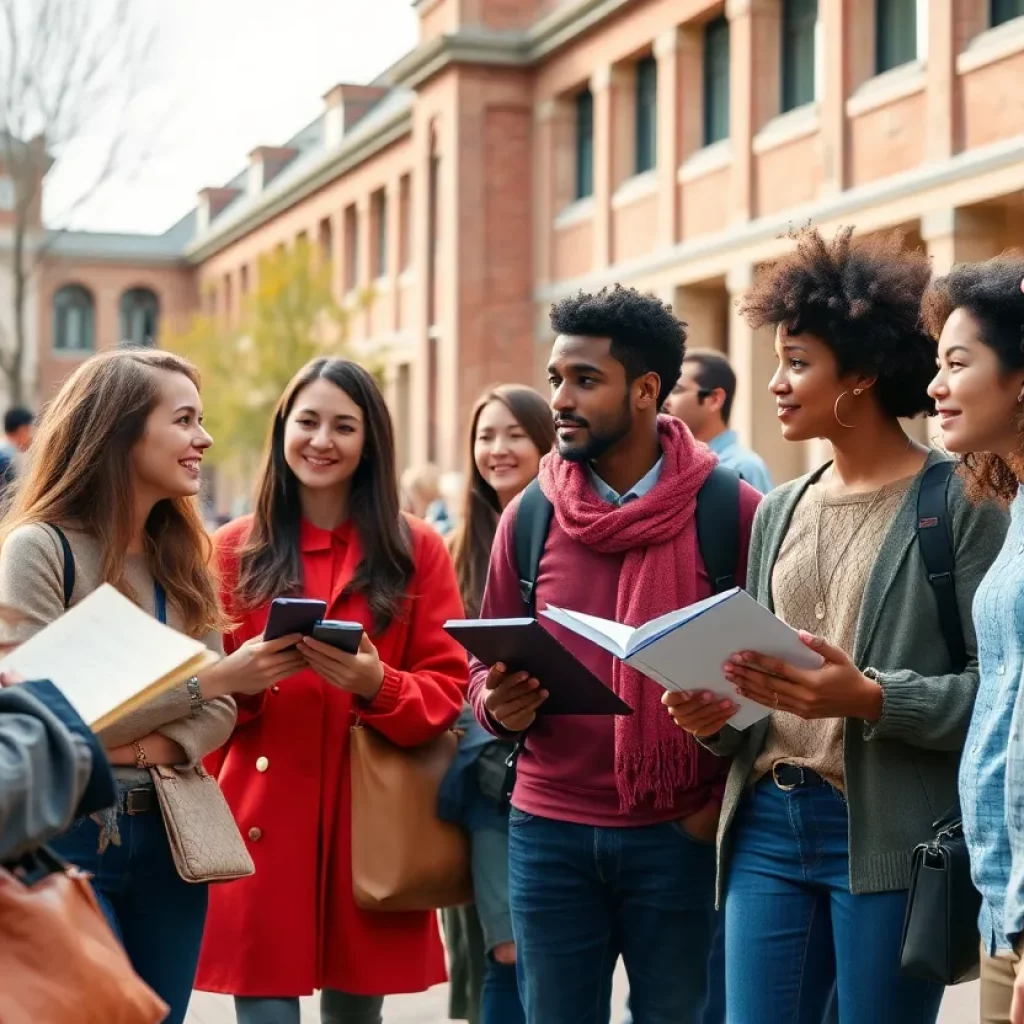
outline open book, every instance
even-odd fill
[[[0,660],[0,670],[14,673],[28,680],[49,678],[94,732],[100,731],[216,662],[219,657],[203,644],[159,622],[109,584],[104,584],[74,607]]]
[[[722,665],[739,650],[751,650],[786,661],[796,667],[811,669],[820,667],[824,660],[800,641],[798,633],[737,587],[660,617],[636,628],[600,618],[550,606],[540,614],[603,648],[671,691],[705,690],[735,702],[740,707],[728,724],[743,730],[769,714],[771,709],[739,696],[723,674]]]

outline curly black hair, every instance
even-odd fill
[[[856,373],[878,378],[874,390],[882,410],[891,417],[912,417],[935,412],[926,390],[936,371],[936,342],[923,328],[920,312],[921,299],[931,275],[930,262],[924,252],[906,249],[902,232],[853,240],[853,228],[841,228],[830,242],[812,227],[791,234],[797,249],[761,269],[739,309],[752,327],[784,325],[789,334],[811,333],[821,339],[834,353],[841,375]]]
[[[680,377],[686,342],[686,325],[674,315],[671,308],[652,295],[643,295],[635,289],[616,284],[611,288],[604,288],[595,294],[580,293],[555,303],[550,311],[550,324],[557,334],[611,339],[611,356],[624,365],[629,384],[645,373],[655,372],[660,379],[659,408],[667,398]]]
[[[1016,248],[988,261],[957,265],[947,276],[937,279],[925,293],[922,309],[926,329],[937,339],[950,315],[957,307],[966,310],[978,324],[981,341],[994,351],[1004,372],[1011,373],[1024,370],[1024,251]],[[974,501],[991,499],[1008,506],[1018,492],[1020,471],[1024,471],[1024,416],[1017,424],[1021,433],[1020,455],[1009,462],[991,453],[971,453],[964,456],[962,461],[967,493]]]

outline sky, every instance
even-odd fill
[[[162,232],[194,206],[199,189],[224,183],[247,165],[249,152],[257,146],[281,144],[322,110],[322,95],[339,82],[367,83],[416,45],[417,26],[411,0],[172,0],[131,0],[130,15],[139,37],[150,37],[152,44],[134,48],[144,59],[138,75],[127,76],[79,138],[61,148],[46,183],[44,215],[49,224],[88,230]],[[124,139],[121,168],[96,192],[92,187],[115,136]],[[99,5],[114,0],[88,0]]]

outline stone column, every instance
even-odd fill
[[[957,82],[956,59],[958,48],[956,41],[957,0],[928,0],[927,6],[918,4],[918,14],[927,11],[927,76],[926,99],[927,118],[926,131],[926,161],[935,162],[950,159],[958,149],[956,97]]]
[[[846,102],[850,80],[850,40],[847,32],[850,22],[849,0],[819,0],[820,35],[824,48],[823,61],[823,95],[820,102],[821,117],[822,177],[820,192],[823,196],[838,194],[846,188]]]
[[[684,57],[682,51],[683,33],[679,28],[673,28],[659,35],[655,41],[654,52],[657,59],[657,145],[658,209],[658,247],[672,247],[678,241],[679,221],[677,173],[680,162],[681,128],[681,67]]]
[[[393,178],[386,187],[386,241],[387,247],[386,274],[388,285],[388,315],[385,321],[390,331],[397,332],[400,327],[400,315],[401,293],[399,285],[399,278],[401,271],[401,234],[402,230],[401,217],[401,178]]]
[[[613,261],[613,226],[611,198],[619,182],[617,176],[622,165],[622,155],[617,146],[622,122],[621,102],[627,83],[623,69],[606,64],[593,73],[590,86],[593,97],[594,222],[594,269],[599,270],[608,267]]]
[[[807,456],[804,444],[783,440],[777,418],[775,399],[768,387],[777,367],[773,344],[774,332],[769,328],[752,329],[739,313],[738,303],[753,282],[754,265],[748,263],[735,265],[728,274],[727,287],[729,294],[728,327],[728,355],[737,377],[737,391],[730,423],[737,432],[742,442],[760,454],[769,467],[774,483],[779,484],[804,473]]]

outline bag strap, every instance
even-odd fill
[[[553,506],[543,493],[538,479],[534,478],[524,491],[520,500],[513,529],[516,562],[521,595],[529,617],[534,617],[536,612],[535,590],[539,567],[553,515]]]
[[[708,476],[697,495],[695,516],[698,548],[715,594],[737,587],[737,566],[741,548],[740,531],[740,477],[735,472],[717,464]]]
[[[950,461],[941,461],[927,468],[921,483],[917,505],[918,523],[917,533],[919,548],[929,581],[935,596],[941,630],[956,671],[962,671],[968,660],[961,619],[955,591],[955,557],[948,510],[948,486],[955,464]]]
[[[76,580],[76,566],[73,552],[67,537],[63,530],[55,524],[47,524],[56,534],[61,545],[63,556],[63,598],[65,611],[69,608],[73,594]]]

